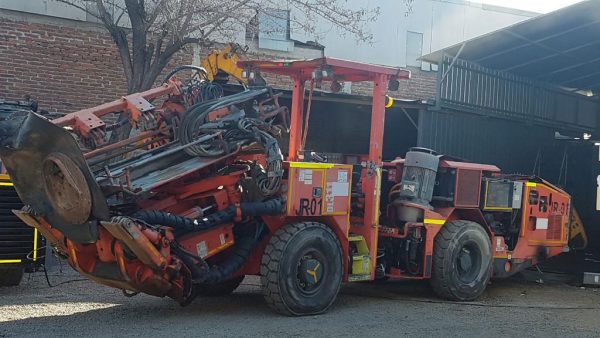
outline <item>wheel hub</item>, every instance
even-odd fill
[[[313,289],[319,285],[322,278],[324,269],[322,263],[318,259],[310,257],[303,257],[300,262],[299,267],[299,279],[300,285],[303,289],[308,290]]]
[[[463,271],[467,272],[468,271],[472,268],[472,260],[470,254],[464,247],[459,255],[458,261],[459,263],[459,268]]]
[[[480,272],[482,262],[481,253],[480,251],[474,243],[467,243],[461,248],[456,257],[456,265],[458,277],[462,282],[467,283],[471,283],[476,279]]]

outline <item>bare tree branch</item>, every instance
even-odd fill
[[[367,42],[373,38],[366,25],[379,15],[379,8],[366,5],[349,5],[347,0],[153,0],[55,0],[75,7],[97,18],[111,35],[121,59],[130,92],[147,89],[153,85],[159,75],[176,53],[189,44],[198,42],[208,46],[215,45],[215,41],[226,42],[231,39],[260,13],[269,13],[276,15],[280,11],[283,19],[289,20],[293,30],[317,37],[319,22],[325,22],[336,28],[342,34],[350,34],[358,40]],[[408,6],[415,0],[402,0]],[[290,16],[291,12],[302,14]]]

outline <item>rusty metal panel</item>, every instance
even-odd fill
[[[479,202],[481,190],[481,170],[459,169],[457,171],[457,180],[455,197],[455,201],[454,205],[457,207],[479,207]]]
[[[561,238],[562,232],[563,216],[561,215],[550,215],[548,218],[548,227],[546,235],[546,239],[549,240],[560,240]]]

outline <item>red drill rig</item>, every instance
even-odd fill
[[[141,292],[157,296],[168,296],[185,305],[198,295],[231,293],[246,275],[260,275],[265,300],[275,311],[293,316],[325,312],[335,300],[342,281],[364,281],[376,279],[430,279],[437,294],[453,300],[471,300],[481,295],[492,276],[506,276],[563,251],[567,244],[570,198],[565,192],[536,177],[502,176],[496,166],[467,163],[423,149],[413,149],[403,159],[382,163],[383,132],[387,87],[397,88],[399,80],[411,77],[407,70],[325,58],[313,60],[284,62],[253,61],[238,62],[250,84],[264,72],[288,76],[294,81],[290,115],[278,101],[279,96],[266,87],[254,87],[237,94],[219,98],[204,96],[206,82],[198,78],[185,84],[171,77],[163,86],[50,121],[33,113],[1,124],[0,154],[26,207],[16,213],[24,222],[38,229],[75,270],[97,282],[121,289],[127,295]],[[314,84],[325,81],[372,82],[373,89],[369,154],[345,158],[344,163],[326,163],[324,155],[304,149]],[[289,126],[289,156],[285,162],[277,140]],[[116,124],[108,125],[104,116],[120,114]],[[305,83],[311,83],[305,110]]]

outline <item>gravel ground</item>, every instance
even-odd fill
[[[533,282],[540,276],[522,276],[508,280],[494,282],[479,302],[457,303],[441,301],[434,296],[425,283],[417,283],[351,284],[344,287],[334,307],[325,315],[296,318],[279,316],[271,312],[263,302],[257,277],[249,277],[232,296],[217,298],[199,298],[183,309],[173,301],[144,295],[126,298],[117,290],[80,280],[49,288],[42,273],[36,273],[25,279],[20,287],[0,288],[0,337],[29,336],[108,336],[255,337],[297,337],[410,336],[513,337],[519,335],[546,337],[573,336],[600,337],[600,290],[567,285],[558,275],[544,275],[544,285]],[[73,273],[63,273],[50,275],[52,283],[57,283],[81,278]]]

